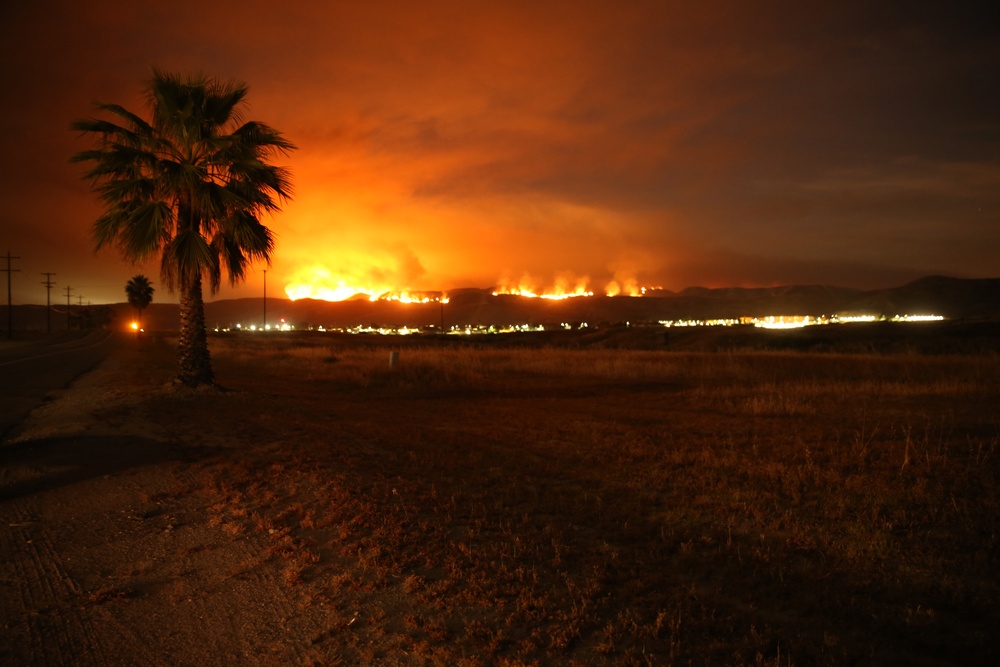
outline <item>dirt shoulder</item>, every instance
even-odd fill
[[[143,416],[153,411],[184,408],[169,398],[176,390],[164,383],[173,354],[168,345],[152,341],[122,349],[33,414],[12,439],[0,447],[0,573],[3,637],[0,641],[0,664],[81,665],[126,664],[160,665],[301,664],[321,623],[322,610],[306,610],[263,555],[264,543],[252,534],[236,540],[208,520],[209,497],[201,491],[218,452],[202,446],[195,435],[201,427],[181,413],[157,415],[176,426],[168,432]]]

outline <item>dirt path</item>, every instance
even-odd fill
[[[139,376],[131,363],[138,354],[157,354],[170,364],[170,351],[149,342],[145,349],[125,348],[61,393],[57,399],[35,411],[13,439],[0,446],[0,624],[0,665],[161,665],[302,664],[308,652],[308,638],[321,632],[323,609],[304,609],[263,556],[264,545],[255,535],[229,535],[209,519],[208,497],[200,490],[217,454],[196,440],[197,424],[184,424],[168,437],[136,416],[161,392],[172,391]]]
[[[97,366],[114,348],[121,345],[122,337],[105,330],[66,332],[29,341],[0,344],[0,436],[0,440],[6,438],[9,431],[20,424],[33,410],[43,403],[50,391],[65,387],[82,374]]]

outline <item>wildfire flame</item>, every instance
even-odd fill
[[[567,291],[557,286],[550,291],[536,292],[529,288],[518,286],[502,286],[495,289],[492,293],[494,296],[503,295],[510,295],[533,298],[538,298],[556,300],[560,300],[578,297],[585,297],[594,295],[593,291],[589,291],[583,286],[579,286],[572,291]]]
[[[526,297],[558,300],[578,297],[593,296],[593,292],[588,289],[589,279],[585,276],[576,276],[569,274],[564,274],[556,278],[554,285],[548,288],[539,288],[539,282],[527,274],[515,283],[503,278],[498,287],[493,291],[493,295],[512,295]]]
[[[364,295],[377,298],[371,291],[366,288],[341,283],[334,286],[302,284],[292,284],[285,287],[285,294],[293,301],[304,298],[329,301],[341,301],[353,298],[358,295]]]
[[[449,298],[446,293],[433,293],[411,292],[404,291],[402,292],[389,292],[381,294],[375,299],[370,300],[396,301],[402,303],[440,303],[445,304],[449,302]]]
[[[449,303],[448,295],[443,292],[425,292],[409,290],[399,290],[390,286],[376,286],[365,284],[365,280],[344,275],[335,276],[325,269],[314,269],[297,274],[299,279],[285,286],[285,292],[290,300],[307,299],[334,301],[362,298],[372,301],[393,301],[403,303]],[[555,300],[594,296],[595,292],[589,286],[589,277],[566,274],[556,278],[553,285],[543,288],[539,282],[527,275],[515,283],[504,278],[492,292],[494,296],[504,295]],[[651,288],[640,286],[636,280],[631,278],[616,278],[606,284],[603,294],[610,297],[621,296],[643,297]]]
[[[564,277],[558,278],[553,286],[546,288],[538,287],[536,282],[529,277],[524,277],[521,281],[514,283],[504,281],[493,291],[493,295],[513,295],[531,298],[537,298],[558,300],[579,297],[585,297],[594,296],[595,292],[589,287],[589,279],[585,277]],[[603,292],[607,296],[629,296],[636,297],[645,295],[650,288],[640,286],[635,279],[618,279],[608,282]]]
[[[613,280],[606,285],[605,292],[607,296],[630,296],[634,297],[646,295],[647,288],[641,286],[633,279],[626,279],[621,281]]]
[[[284,290],[290,300],[307,299],[330,301],[343,301],[356,298],[365,298],[371,301],[394,301],[402,303],[449,303],[448,295],[443,292],[422,292],[407,290],[396,290],[387,286],[381,287],[366,286],[360,281],[344,276],[334,277],[330,272],[323,269],[313,269],[310,276],[288,284]]]

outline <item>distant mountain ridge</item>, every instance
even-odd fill
[[[641,297],[615,297],[595,296],[553,300],[507,295],[493,295],[491,289],[466,288],[449,291],[449,303],[406,304],[359,299],[337,302],[304,299],[296,301],[273,298],[267,299],[267,323],[273,326],[284,322],[294,326],[348,327],[362,325],[393,327],[503,326],[512,324],[597,323],[649,323],[665,320],[697,320],[786,315],[869,315],[936,314],[951,319],[1000,319],[1000,278],[975,279],[929,276],[898,287],[870,290],[818,285],[799,285],[752,288],[714,288],[690,287],[679,292],[655,291]],[[265,316],[263,299],[245,298],[206,302],[206,322],[209,328],[261,325]],[[178,305],[154,303],[143,312],[143,326],[148,330],[175,330],[178,325]],[[45,330],[44,306],[16,306],[15,328]],[[133,311],[126,303],[105,306],[122,325],[133,317]],[[54,314],[53,328],[66,328],[66,314]]]
[[[281,318],[291,325],[353,326],[366,325],[423,327],[492,325],[572,323],[651,322],[670,320],[738,318],[742,316],[864,314],[891,316],[905,314],[938,314],[950,319],[1000,317],[1000,279],[961,279],[932,275],[895,288],[868,290],[827,286],[792,286],[749,288],[689,288],[677,293],[656,292],[642,297],[578,297],[556,300],[493,294],[491,289],[468,288],[449,291],[449,304],[403,304],[386,301],[351,300],[342,302],[267,300],[268,323],[275,326]],[[206,317],[210,326],[231,326],[237,323],[260,325],[263,318],[263,302],[259,298],[206,303]]]

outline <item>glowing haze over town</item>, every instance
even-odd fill
[[[205,3],[188,0],[166,3],[87,2],[19,3],[6,10],[0,37],[0,80],[7,100],[0,112],[8,138],[1,170],[0,252],[11,253],[13,303],[46,303],[43,272],[54,272],[54,299],[68,287],[75,302],[123,302],[125,281],[142,271],[159,287],[158,263],[130,266],[109,249],[95,253],[89,231],[101,208],[70,155],[90,145],[68,125],[94,113],[93,101],[114,102],[144,114],[142,89],[154,68],[247,81],[250,91],[246,116],[280,129],[298,149],[278,162],[291,170],[295,195],[268,224],[278,238],[272,264],[255,266],[244,283],[205,298],[268,297],[338,300],[352,298],[440,299],[463,286],[534,296],[641,295],[644,289],[821,284],[868,288],[895,286],[932,273],[974,278],[1000,276],[1000,30],[977,5],[929,3],[670,2],[451,2]],[[155,301],[177,299],[159,288]]]

